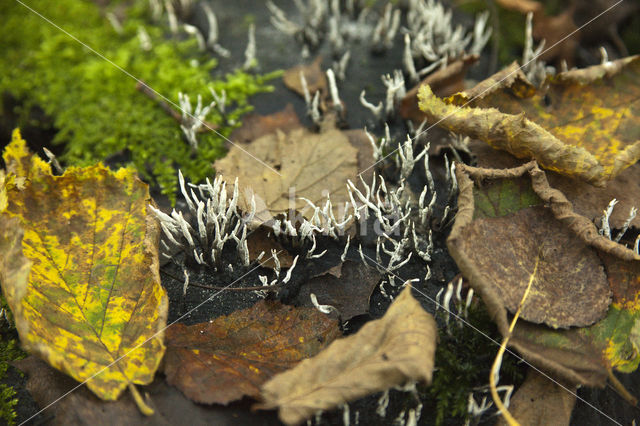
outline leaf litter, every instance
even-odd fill
[[[273,217],[291,210],[298,211],[308,219],[312,217],[313,211],[302,198],[306,198],[315,204],[320,205],[330,193],[335,216],[340,217],[339,206],[350,200],[345,183],[348,179],[355,180],[358,170],[357,150],[351,145],[347,136],[331,124],[327,123],[320,133],[313,133],[301,128],[287,133],[280,131],[260,137],[244,147],[250,155],[234,146],[225,157],[215,162],[214,167],[232,187],[236,177],[239,181],[241,198],[238,205],[245,211],[251,211],[251,205],[254,194],[257,208],[256,219],[262,223],[271,221]],[[272,168],[255,167],[255,157]]]
[[[608,379],[617,387],[618,383],[611,369],[629,373],[636,369],[640,361],[637,350],[638,344],[634,326],[639,322],[637,305],[640,298],[638,279],[640,275],[640,257],[635,252],[600,235],[590,220],[575,213],[562,193],[550,187],[544,175],[534,161],[512,169],[482,169],[461,165],[456,169],[460,186],[459,211],[448,242],[450,252],[473,287],[479,292],[503,335],[511,337],[510,344],[532,363],[566,381],[591,386],[603,386]],[[518,322],[510,334],[506,310],[513,310],[505,300],[505,292],[484,277],[491,273],[486,264],[475,262],[466,245],[470,234],[464,230],[476,220],[483,220],[487,212],[511,215],[530,209],[548,209],[550,219],[558,221],[584,244],[594,248],[597,258],[591,261],[597,269],[604,265],[607,292],[611,293],[612,303],[602,304],[602,297],[608,300],[608,294],[583,300],[583,305],[578,304],[585,291],[578,280],[564,290],[570,293],[573,287],[573,300],[565,301],[567,309],[573,310],[577,316],[599,314],[590,318],[590,322],[597,320],[593,325],[561,330],[557,322],[546,325],[537,325],[527,318]],[[566,246],[558,253],[548,253],[543,245],[541,250],[517,261],[524,265],[537,255],[538,262],[564,263]],[[531,292],[544,291],[545,285],[543,273],[536,278]],[[573,249],[581,243],[572,243],[569,248]],[[580,263],[573,262],[572,266],[580,268]],[[528,188],[522,177],[530,181]],[[556,283],[560,288],[567,283]],[[516,281],[513,286],[522,285]]]
[[[554,216],[559,209],[555,209],[551,214],[548,207],[543,207],[540,197],[533,191],[522,190],[528,183],[526,178],[504,178],[505,185],[498,185],[498,191],[493,186],[493,193],[491,188],[483,187],[481,191],[485,196],[482,201],[478,200],[477,209],[473,217],[477,224],[483,224],[477,227],[471,235],[478,239],[486,239],[497,229],[511,231],[516,236],[518,229],[513,230],[508,227],[520,228],[520,233],[524,235],[521,230],[534,227],[541,228],[539,233],[534,233],[534,243],[540,240],[547,241],[551,239],[561,239],[563,243],[554,242],[551,249],[542,243],[543,249],[537,252],[531,251],[532,247],[528,246],[527,250],[520,250],[528,254],[523,266],[523,271],[531,271],[531,264],[526,264],[532,256],[537,255],[537,263],[546,261],[550,257],[554,257],[556,250],[556,245],[560,245],[563,249],[570,246],[578,251],[579,246],[583,248],[589,246],[585,250],[592,254],[594,250],[598,259],[602,258],[601,262],[592,262],[593,256],[583,256],[581,252],[577,255],[570,258],[578,259],[578,263],[586,268],[581,271],[552,271],[554,276],[556,274],[561,277],[575,273],[579,274],[588,271],[588,267],[596,268],[595,279],[599,283],[595,287],[596,293],[610,287],[611,296],[606,296],[601,300],[608,300],[607,297],[612,297],[614,301],[613,306],[607,314],[611,314],[612,309],[617,308],[620,312],[633,310],[635,305],[635,296],[637,292],[637,281],[633,281],[638,274],[630,260],[633,256],[625,252],[625,260],[621,260],[614,256],[600,253],[604,247],[608,247],[612,253],[622,254],[621,250],[613,250],[610,244],[594,237],[592,228],[587,232],[578,236],[574,235],[576,228],[586,229],[583,222],[578,220],[580,226],[554,229],[552,225],[549,229],[540,223],[540,218],[544,218],[546,223],[562,222]],[[607,347],[607,351],[614,356],[606,355],[615,363],[617,368],[621,370],[634,370],[634,356],[637,352],[639,344],[638,337],[640,328],[636,320],[628,321],[629,325],[624,333],[619,333],[620,338]],[[521,321],[516,328],[516,334],[520,326],[527,327],[531,325],[538,329],[550,330],[557,335],[565,335],[577,329],[573,328],[566,330],[556,330],[540,325],[532,325],[532,321],[550,322],[556,326],[563,323],[567,316],[561,309],[557,312],[554,307],[547,309],[538,309],[538,312],[530,312],[523,308],[523,316],[529,317],[531,321]],[[285,126],[287,133],[292,132],[299,125],[294,121],[290,120],[286,110],[284,115],[276,120],[272,120],[268,117],[256,120],[255,127],[249,129],[249,133],[241,134],[242,142],[246,143],[256,138],[266,131],[261,129],[273,128]],[[351,279],[349,262],[342,264],[335,265],[323,276],[314,278],[326,280],[332,284],[328,288],[340,285],[339,279],[344,278],[347,284]],[[374,286],[372,276],[371,283],[367,282],[366,288],[360,289],[360,303],[353,307],[353,312],[366,313],[367,303],[365,303],[366,294],[370,292],[370,285]],[[461,73],[453,75],[450,85],[445,82],[443,88],[443,95],[453,87],[460,91],[464,69]],[[509,310],[513,311],[517,298],[517,294],[522,289],[515,289],[508,285],[503,285],[504,294],[509,296],[511,303]],[[22,262],[13,272],[19,275],[29,268],[28,262]],[[600,318],[603,314],[601,307],[590,314],[594,317]],[[19,186],[9,182],[14,176],[10,174],[7,178],[6,188],[13,190],[12,185]],[[6,234],[7,239],[15,241],[22,237],[17,234]],[[558,301],[548,301],[551,305],[555,304],[562,308],[564,300]],[[482,261],[490,254],[479,252],[477,257]],[[594,329],[610,317],[608,316],[603,320],[599,321],[593,326],[585,328]],[[609,284],[602,287],[602,273]],[[587,315],[586,319],[581,317],[580,321],[588,323],[592,320]],[[362,153],[359,149],[357,163],[361,164]],[[544,310],[550,311],[541,315],[542,318],[537,318],[535,314],[540,314]],[[257,251],[250,256],[253,262],[257,257]],[[335,297],[346,302],[347,298],[343,295]],[[366,141],[366,138],[362,138],[364,132],[358,131],[351,131],[361,133],[358,137]],[[318,66],[317,76],[324,77]],[[275,163],[273,168],[281,168],[282,164]],[[320,298],[321,305],[330,303]],[[575,76],[576,81],[582,76],[577,72]],[[576,208],[575,211],[579,216],[584,214]],[[509,86],[512,91],[517,92],[515,86]],[[562,205],[564,201],[560,200],[555,206]],[[502,252],[498,255],[503,258],[506,254]],[[514,335],[513,340],[518,341],[518,336]],[[340,311],[347,311],[349,307],[347,306]],[[267,252],[272,248],[267,246],[268,250],[258,250]],[[596,246],[600,249],[591,249],[591,246]],[[0,207],[4,203],[0,197]],[[579,362],[574,369],[579,370]],[[276,250],[280,250],[281,246],[276,246]],[[542,210],[546,215],[539,215]],[[507,219],[514,219],[515,224]],[[579,244],[572,244],[577,239]],[[545,276],[542,271],[538,276]],[[299,73],[295,80],[299,81]],[[275,209],[271,214],[279,211]],[[563,240],[564,236],[570,240]],[[7,246],[12,247],[10,241]],[[602,302],[603,306],[609,302]],[[595,358],[595,365],[599,362]],[[353,139],[349,142],[354,145]],[[517,187],[514,195],[514,186]],[[322,287],[319,282],[317,287]],[[301,288],[306,288],[304,283]],[[363,146],[369,146],[365,142]],[[299,205],[293,208],[299,209]],[[575,219],[574,215],[569,219]],[[554,263],[548,262],[549,266]],[[552,344],[548,347],[553,349]],[[524,244],[517,247],[522,248]],[[594,350],[591,354],[598,352]],[[522,96],[523,92],[517,95]],[[445,81],[448,76],[444,76]],[[552,182],[551,187],[555,187]],[[567,232],[568,228],[572,232]],[[504,199],[508,201],[503,203]],[[278,122],[281,117],[282,121]],[[566,180],[562,182],[570,182]]]
[[[541,89],[537,89],[519,74],[496,85],[490,85],[491,89],[477,99],[464,92],[443,100],[436,97],[428,86],[422,86],[419,96],[421,109],[426,113],[428,119],[452,131],[485,141],[496,149],[506,150],[519,158],[536,159],[542,167],[601,186],[640,159],[640,124],[638,120],[640,105],[638,89],[633,83],[640,71],[640,57],[634,56],[580,70],[570,71],[547,78]]]
[[[265,384],[262,389],[263,402],[257,408],[278,408],[280,419],[287,424],[298,424],[318,411],[332,408],[369,394],[413,381],[431,383],[437,334],[435,321],[411,295],[411,286],[407,285],[381,319],[368,322],[354,335],[338,340],[314,357],[304,361],[292,369],[277,375]]]
[[[293,367],[299,362],[314,355],[341,334],[336,321],[328,318],[313,308],[296,308],[272,301],[261,300],[252,307],[203,323],[188,326],[178,323],[168,329],[166,335],[167,350],[164,363],[164,370],[168,383],[179,388],[190,400],[207,404],[227,404],[245,396],[259,397],[261,385],[275,375]]]
[[[162,332],[166,324],[168,300],[159,278],[157,249],[158,229],[154,220],[147,215],[147,205],[150,201],[147,186],[137,179],[135,172],[129,169],[112,172],[101,165],[69,169],[63,176],[53,176],[47,164],[27,151],[25,142],[16,131],[4,157],[9,172],[29,177],[24,189],[5,187],[9,203],[0,222],[1,242],[2,287],[15,318],[22,345],[29,352],[37,354],[50,364],[81,382],[87,380],[87,387],[104,400],[116,400],[127,386],[132,391],[142,411],[148,408],[132,385],[150,383],[164,353]]]

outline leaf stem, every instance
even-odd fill
[[[635,407],[637,404],[637,398],[629,392],[613,373],[612,369],[609,367],[607,370],[609,380],[614,389],[627,401]]]
[[[154,414],[154,409],[144,401],[142,397],[133,383],[129,382],[128,387],[140,412],[146,416],[150,416]]]

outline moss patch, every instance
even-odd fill
[[[17,416],[15,409],[18,403],[17,393],[13,388],[4,382],[7,380],[7,372],[10,367],[10,362],[26,357],[26,353],[20,349],[16,337],[16,333],[11,313],[3,296],[0,295],[0,396],[0,419],[4,420],[8,425],[13,425]]]
[[[276,75],[257,76],[239,71],[212,80],[211,74],[217,63],[209,53],[199,52],[193,37],[179,41],[167,38],[165,28],[151,25],[146,15],[146,1],[138,1],[126,10],[122,33],[118,34],[95,4],[89,1],[65,0],[56,1],[34,0],[28,5],[62,29],[57,28],[17,2],[0,2],[0,14],[3,18],[0,34],[3,44],[0,54],[0,93],[7,93],[23,102],[22,109],[27,110],[36,105],[52,118],[58,131],[53,142],[65,145],[61,159],[69,165],[88,165],[114,155],[126,153],[144,178],[154,180],[173,201],[176,184],[175,166],[193,181],[199,181],[213,173],[211,163],[224,153],[223,139],[214,133],[200,133],[198,153],[194,153],[183,138],[179,125],[151,100],[136,90],[136,81],[103,58],[108,59],[177,104],[179,91],[189,95],[194,101],[199,93],[205,101],[212,101],[209,86],[219,93],[224,90],[232,107],[225,120],[219,113],[212,111],[206,121],[219,126],[218,132],[227,137],[242,114],[251,109],[248,96],[272,89],[265,82]],[[142,49],[138,36],[139,27],[144,27],[151,39],[152,48],[149,52]],[[105,57],[98,56],[72,38],[70,34]]]

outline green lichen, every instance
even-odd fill
[[[144,178],[154,180],[170,198],[174,197],[176,185],[175,167],[179,167],[187,177],[196,182],[212,174],[211,162],[224,153],[223,137],[211,132],[199,134],[199,148],[196,154],[184,140],[178,124],[152,100],[136,90],[136,81],[103,58],[108,59],[177,104],[179,91],[189,95],[193,101],[199,93],[205,102],[212,100],[209,88],[226,92],[228,101],[233,107],[224,119],[216,110],[211,112],[206,121],[219,126],[220,134],[228,136],[242,114],[250,110],[248,96],[272,89],[265,83],[278,73],[261,76],[238,71],[213,79],[211,75],[217,63],[210,53],[199,52],[193,37],[178,41],[167,36],[166,28],[151,25],[145,9],[147,2],[138,2],[124,10],[123,31],[119,35],[104,17],[101,10],[91,1],[63,0],[59,1],[33,0],[28,5],[67,32],[66,34],[17,2],[0,2],[0,14],[3,18],[0,31],[3,47],[0,51],[0,93],[7,93],[21,102],[24,111],[38,105],[52,119],[57,132],[53,143],[64,144],[62,160],[71,165],[86,165],[120,154],[130,158]],[[149,52],[142,49],[137,33],[142,25],[148,33],[153,47]],[[72,35],[105,57],[100,58],[68,35]]]

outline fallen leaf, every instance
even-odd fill
[[[262,387],[263,402],[258,408],[279,408],[279,417],[286,424],[298,424],[318,411],[327,410],[364,396],[412,381],[431,383],[437,335],[436,322],[411,295],[411,288],[409,284],[394,301],[382,318],[365,324],[356,334],[336,341],[313,358],[304,361],[292,369],[276,376]]]
[[[304,74],[308,90],[312,98],[316,91],[327,94],[327,79],[325,73],[321,70],[322,58],[323,57],[319,56],[310,64],[306,65],[299,65],[291,68],[285,71],[283,77],[283,81],[286,87],[292,90],[302,96],[305,96],[300,77],[301,72]]]
[[[368,267],[360,262],[347,261],[341,265],[340,275],[336,277],[330,269],[327,274],[312,278],[301,285],[296,300],[299,305],[313,307],[310,297],[311,293],[315,294],[319,304],[332,306],[338,310],[342,321],[348,320],[356,316],[368,313],[370,304],[370,296],[382,277],[375,269]]]
[[[244,146],[244,151],[234,146],[225,157],[215,162],[215,167],[232,188],[234,180],[238,176],[241,195],[239,205],[242,210],[249,211],[251,204],[251,195],[255,194],[257,208],[256,221],[263,223],[268,222],[275,216],[293,209],[299,212],[308,219],[313,216],[313,211],[301,197],[307,198],[319,206],[323,205],[330,193],[336,219],[341,217],[341,210],[349,199],[346,187],[347,178],[354,181],[358,171],[357,151],[350,143],[345,133],[332,127],[324,129],[318,134],[302,129],[296,129],[287,134],[279,131],[275,134],[266,135]],[[270,166],[270,169],[256,162],[256,158]]]
[[[577,390],[574,385],[560,385],[530,368],[525,381],[518,389],[512,398],[509,407],[509,411],[518,422],[523,425],[552,425],[556,426],[569,425],[576,398],[575,394]],[[503,426],[508,424],[503,417],[499,416],[495,426]]]
[[[261,115],[252,113],[244,115],[242,119],[242,126],[231,133],[230,139],[238,143],[247,143],[266,134],[272,133],[278,130],[285,132],[285,133],[302,126],[292,104],[289,102],[283,110],[267,115]]]
[[[248,396],[259,397],[261,385],[275,375],[292,367],[305,358],[312,357],[340,334],[336,321],[331,320],[313,308],[296,308],[275,302],[261,300],[252,307],[203,323],[193,325],[175,324],[167,330],[167,351],[165,356],[164,369],[168,382],[178,388],[191,400],[207,404],[225,404]]]
[[[605,274],[595,250],[584,242],[554,217],[552,212],[545,208],[526,177],[503,178],[489,181],[480,186],[468,187],[470,180],[464,172],[467,168],[461,168],[458,174],[461,190],[464,182],[465,190],[473,192],[473,198],[460,197],[456,225],[447,241],[450,253],[475,290],[480,292],[484,298],[496,298],[495,303],[504,305],[512,314],[516,311],[525,291],[535,264],[538,264],[536,278],[526,304],[522,309],[521,318],[534,323],[544,323],[554,328],[591,325],[605,316],[609,305],[611,294]],[[485,169],[484,178],[491,179],[491,171]]]
[[[440,97],[449,96],[464,90],[464,79],[469,68],[479,60],[479,55],[467,55],[430,74],[417,85],[407,92],[405,96],[401,101],[399,108],[399,113],[402,118],[411,120],[418,125],[426,118],[424,113],[418,107],[418,92],[421,85],[428,84],[436,95]]]
[[[281,268],[289,268],[293,263],[293,256],[277,241],[270,228],[262,226],[247,235],[247,245],[249,252],[249,258],[251,263],[257,260],[261,253],[264,253],[262,260],[261,266],[275,269],[276,266],[274,258],[271,254],[273,249],[277,252],[277,256],[280,263]]]
[[[636,164],[624,170],[603,187],[595,187],[585,182],[578,180],[550,171],[545,172],[550,186],[562,192],[571,203],[575,212],[599,224],[604,210],[611,200],[615,198],[618,202],[609,218],[611,227],[620,229],[627,219],[631,208],[640,206],[640,165]],[[525,160],[520,160],[505,151],[499,151],[492,148],[482,141],[474,140],[467,145],[475,158],[478,167],[487,168],[513,168],[523,164]],[[631,223],[631,227],[640,227],[640,216],[636,216]]]
[[[473,287],[479,291],[500,332],[505,336],[509,334],[507,311],[502,300],[502,295],[493,288],[482,284],[484,271],[458,250],[466,234],[465,230],[476,214],[481,218],[486,212],[499,211],[510,214],[514,206],[521,205],[519,210],[532,209],[524,206],[533,201],[532,195],[516,196],[518,191],[509,190],[511,202],[496,205],[494,196],[487,195],[488,202],[476,196],[479,192],[501,194],[491,187],[506,187],[522,188],[524,178],[530,179],[530,188],[539,199],[539,203],[552,212],[552,220],[560,222],[583,242],[595,248],[598,256],[597,263],[604,264],[604,270],[612,296],[612,302],[604,317],[591,326],[561,330],[521,320],[516,324],[509,345],[522,354],[524,358],[558,378],[569,382],[592,386],[604,386],[612,368],[622,372],[633,372],[640,362],[633,330],[640,317],[640,257],[632,251],[600,235],[590,220],[575,213],[561,192],[548,186],[544,173],[536,165],[534,161],[512,169],[480,169],[458,164],[456,171],[460,189],[458,202],[459,210],[448,243],[450,253]],[[584,297],[576,290],[575,301],[570,301],[570,308],[579,311],[592,309],[588,306],[576,304]],[[550,253],[543,248],[541,253],[545,262]],[[560,255],[558,262],[563,263],[567,260]],[[583,284],[578,282],[578,291]]]
[[[422,86],[419,96],[421,109],[426,112],[429,119],[452,131],[485,141],[495,148],[506,150],[519,158],[536,159],[540,165],[550,170],[582,179],[590,183],[601,186],[640,159],[640,126],[637,119],[640,107],[638,89],[634,82],[640,73],[640,56],[635,56],[574,72],[563,73],[547,79],[543,89],[538,91],[524,90],[522,80],[513,91],[511,86],[496,86],[480,98],[473,100],[461,94],[442,100],[435,97],[428,86]],[[471,107],[458,107],[467,104]]]
[[[30,356],[13,364],[27,375],[26,387],[40,408],[48,407],[41,415],[45,419],[47,425],[65,425],[108,426],[116,424],[127,425],[131,424],[148,426],[155,425],[174,425],[184,423],[187,418],[190,425],[208,425],[225,426],[258,424],[263,425],[280,425],[274,413],[252,413],[246,404],[233,404],[229,406],[207,406],[195,403],[186,398],[179,390],[167,384],[165,380],[157,380],[141,389],[150,396],[155,412],[154,416],[144,416],[137,409],[133,398],[125,396],[114,402],[103,402],[83,386],[73,390],[78,384],[74,380],[52,368],[36,357]],[[33,421],[39,423],[40,418],[36,417]]]
[[[4,160],[9,170],[30,177],[24,189],[8,189],[8,205],[0,220],[0,261],[3,292],[13,312],[22,346],[80,382],[87,380],[87,387],[102,399],[115,400],[128,385],[135,392],[133,384],[150,384],[164,352],[162,331],[166,323],[168,303],[166,294],[160,284],[157,250],[158,228],[146,211],[150,199],[146,185],[137,179],[135,171],[125,168],[113,173],[102,165],[83,168],[70,168],[61,176],[53,176],[45,163],[29,153],[19,135],[14,134],[14,139],[5,152]]]

